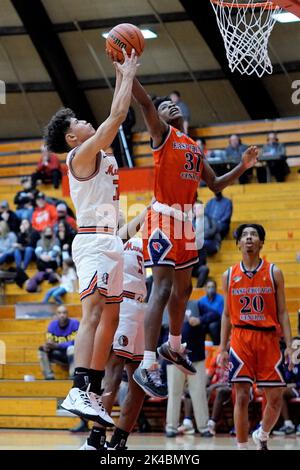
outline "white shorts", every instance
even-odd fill
[[[145,304],[137,301],[126,298],[124,298],[120,309],[119,320],[119,324],[114,337],[113,346],[113,350],[116,355],[135,361],[140,361],[143,359],[144,349],[144,320]]]
[[[92,294],[98,289],[99,293],[106,298],[106,303],[117,303],[122,302],[123,282],[123,244],[121,238],[115,235],[97,234],[77,234],[73,241],[72,248],[72,256],[76,267],[79,283],[80,301]]]

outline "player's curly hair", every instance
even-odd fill
[[[153,99],[153,103],[156,109],[158,109],[158,108],[162,102],[168,101],[172,101],[171,100],[169,96],[164,96],[166,97],[156,97]]]
[[[264,242],[265,241],[265,237],[266,235],[264,227],[262,225],[253,223],[248,223],[250,224],[243,224],[239,226],[236,230],[235,236],[236,240],[236,245],[240,239],[245,228],[249,227],[254,228],[257,232],[260,240]]]
[[[71,109],[67,108],[60,108],[57,112],[52,118],[44,130],[44,139],[48,150],[55,153],[64,153],[70,151],[70,148],[67,143],[65,137],[66,134],[69,129],[71,122],[71,118],[76,118],[75,113]]]

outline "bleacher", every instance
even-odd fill
[[[59,404],[69,388],[70,383],[67,379],[67,371],[58,366],[53,367],[58,381],[43,381],[37,358],[37,349],[44,341],[44,334],[48,320],[15,320],[14,304],[18,302],[40,302],[49,286],[44,282],[40,292],[30,294],[14,284],[7,284],[0,308],[0,340],[5,342],[7,350],[6,364],[0,365],[0,428],[47,428],[66,429],[78,423],[78,419],[60,414]],[[234,185],[225,190],[224,195],[232,199],[234,209],[230,233],[223,242],[220,252],[209,259],[210,275],[216,279],[220,288],[222,274],[227,267],[241,258],[232,237],[232,232],[240,223],[251,221],[263,224],[267,232],[266,244],[261,255],[268,260],[274,262],[281,268],[285,276],[287,305],[291,320],[293,333],[297,332],[297,313],[300,308],[300,263],[297,259],[300,248],[300,175],[292,172],[285,183]],[[17,143],[0,144],[0,176],[7,177],[32,173],[39,157],[40,141],[22,142],[22,151]],[[212,142],[220,141],[222,132],[224,147],[227,143],[226,133],[238,132],[237,128],[227,126],[218,126],[218,132],[212,128],[204,128],[196,132],[203,132],[210,146]],[[300,120],[292,119],[272,122],[280,127],[280,141],[288,135],[299,138],[298,150],[300,155],[300,134],[297,130]],[[13,208],[13,197],[20,187],[15,184],[15,179],[2,180],[0,198],[8,200]],[[244,124],[243,140],[248,143],[246,138],[261,135],[261,143],[265,142],[265,133],[276,128],[265,127],[271,123],[266,121],[258,133],[251,124]],[[81,312],[78,294],[67,294],[65,299],[71,315],[80,318]],[[152,193],[128,193],[128,208],[136,202],[149,204]],[[205,203],[213,194],[206,188],[199,188],[199,197]],[[296,159],[297,142],[290,137],[290,143],[286,146]],[[60,190],[43,187],[43,191],[52,196],[61,197]],[[192,298],[197,299],[204,294],[203,290],[194,288]],[[158,409],[149,405],[146,411],[157,418]],[[24,375],[34,375],[36,380],[32,382],[24,382]],[[29,266],[28,275],[32,275],[36,269],[34,264]],[[36,159],[31,169],[26,173],[31,164],[31,155],[35,155]],[[4,164],[4,157],[8,159],[14,167]],[[135,143],[139,142],[140,137],[136,136]],[[35,142],[35,153],[31,146]],[[137,158],[148,159],[145,155]],[[3,155],[4,149],[9,155]],[[153,163],[149,157],[148,163]]]
[[[233,134],[238,134],[245,145],[255,145],[262,147],[266,142],[267,133],[272,132],[277,132],[279,141],[286,145],[287,161],[290,167],[295,167],[300,166],[300,118],[288,118],[286,119],[255,121],[223,124],[191,129],[191,135],[193,138],[202,137],[206,139],[207,150],[225,149],[228,145],[228,137]],[[153,166],[153,162],[149,142],[149,134],[146,132],[135,133],[133,138],[134,150],[134,161],[136,166],[141,167],[149,167]]]

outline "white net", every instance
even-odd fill
[[[255,73],[260,77],[265,73],[271,74],[273,69],[271,61],[268,54],[268,41],[276,20],[273,14],[278,14],[281,10],[281,8],[269,1],[241,0],[210,0],[215,12],[219,28],[223,38],[227,57],[231,71],[238,71],[242,74],[250,75]]]

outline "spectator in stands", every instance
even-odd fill
[[[52,227],[46,227],[43,232],[35,250],[35,254],[37,259],[37,266],[39,271],[43,271],[50,270],[55,271],[59,264],[59,259],[61,252],[59,242],[55,236]]]
[[[45,197],[45,193],[39,192],[36,198],[36,207],[33,213],[32,220],[32,224],[33,228],[39,232],[42,232],[47,226],[53,227],[57,221],[57,215],[56,208],[52,205],[46,202]]]
[[[51,366],[51,362],[60,363],[58,364],[68,365],[70,378],[72,378],[74,371],[74,342],[79,326],[79,321],[76,319],[68,317],[68,310],[63,304],[57,308],[57,318],[50,323],[46,335],[46,341],[44,345],[39,347],[39,352],[38,350],[41,369],[46,380],[51,380],[55,379]]]
[[[229,231],[232,213],[232,201],[229,199],[223,196],[222,192],[215,193],[215,197],[208,201],[205,207],[205,214],[209,216],[211,220],[212,220],[216,223],[219,234],[220,233],[222,240],[226,236]]]
[[[8,201],[4,200],[3,199],[0,203],[0,221],[6,221],[9,227],[9,231],[16,233],[18,232],[20,224],[20,221],[16,214],[11,210],[10,210]]]
[[[71,252],[72,242],[76,234],[76,233],[66,222],[62,221],[61,221],[55,226],[57,230],[54,230],[55,233],[60,245],[62,261],[63,261],[71,257],[72,253]]]
[[[206,252],[205,248],[203,248],[204,242],[204,207],[202,201],[197,200],[193,208],[193,225],[195,230],[196,240],[196,244],[198,251],[198,256],[199,260],[197,264],[193,266],[192,276],[197,278],[197,287],[202,287],[205,283],[207,279],[209,273],[209,269],[207,265]]]
[[[292,420],[290,416],[289,407],[289,402],[291,398],[300,398],[300,364],[295,364],[292,370],[290,372],[287,367],[285,370],[285,379],[287,383],[287,388],[284,389],[283,396],[282,406],[281,411],[281,416],[284,422],[282,426],[278,430],[274,430],[273,433],[275,435],[289,435],[297,432],[297,435],[300,435],[300,424],[296,427]],[[292,349],[299,350],[300,342],[300,337],[293,337],[293,344],[295,344],[295,349],[292,345]]]
[[[63,265],[62,276],[56,275],[57,279],[60,283],[58,287],[54,287],[48,290],[43,300],[43,303],[49,303],[51,297],[59,304],[63,304],[61,297],[68,293],[76,292],[77,288],[77,277],[73,262],[71,258],[64,260]]]
[[[227,158],[231,165],[235,166],[240,163],[243,154],[247,148],[247,146],[243,144],[239,136],[233,133],[229,139],[229,145],[225,150]],[[248,168],[239,178],[240,184],[245,184],[249,183],[252,176],[253,170],[252,168]]]
[[[277,182],[283,182],[289,172],[289,168],[286,159],[286,153],[285,146],[281,143],[280,143],[276,133],[272,132],[268,134],[267,140],[267,144],[264,145],[262,151],[262,159],[265,157],[269,159],[270,157],[274,157],[274,160],[268,160],[267,163],[270,170],[271,175],[275,177]]]
[[[17,207],[16,214],[20,220],[25,219],[31,220],[34,209],[35,203],[35,199],[38,192],[36,189],[32,188],[32,184],[31,177],[22,177],[21,182],[23,189],[17,193],[14,199],[14,203]]]
[[[204,248],[207,256],[211,256],[215,254],[220,250],[221,244],[221,236],[218,230],[217,223],[206,214],[204,214]]]
[[[202,153],[205,157],[209,157],[211,153],[207,148],[206,145],[206,141],[202,136],[201,138],[197,138],[195,141],[196,143],[199,147]]]
[[[65,203],[60,203],[56,206],[57,218],[57,223],[54,228],[54,230],[57,230],[57,224],[60,222],[64,222],[70,226],[74,231],[77,231],[77,227],[76,220],[67,213],[67,207]]]
[[[0,265],[14,260],[14,247],[17,241],[17,239],[16,234],[9,230],[9,227],[7,222],[1,219],[0,224]]]
[[[199,313],[198,324],[201,325],[204,330],[204,332],[210,334],[212,340],[215,346],[220,344],[220,338],[221,318],[224,306],[224,299],[222,295],[217,293],[217,285],[216,281],[212,279],[208,279],[205,288],[206,292],[206,296],[204,296],[198,300],[198,307]]]
[[[210,437],[213,435],[207,430],[208,412],[208,408],[206,392],[205,355],[205,336],[204,331],[195,320],[194,316],[190,315],[185,318],[182,331],[182,341],[187,344],[187,348],[190,352],[189,357],[197,371],[195,375],[186,375],[173,364],[167,365],[168,400],[166,422],[166,437],[175,437],[178,433],[179,421],[182,396],[186,379],[188,383],[189,392],[191,397],[196,425],[201,436],[206,437]],[[193,424],[191,418],[189,424],[187,421],[189,417],[185,417],[185,428],[193,428]]]
[[[216,431],[216,426],[222,414],[223,406],[227,403],[231,402],[232,398],[232,389],[228,381],[229,370],[225,368],[220,366],[218,363],[219,354],[217,353],[212,362],[208,371],[207,382],[207,388],[208,400],[213,402],[211,416],[208,422],[208,428],[213,435]],[[228,342],[228,351],[230,346]]]
[[[183,123],[184,131],[187,135],[189,130],[190,115],[190,111],[186,103],[182,101],[180,92],[176,90],[175,90],[170,93],[169,97],[173,103],[174,103],[180,108],[183,118]]]
[[[15,245],[14,256],[15,261],[17,268],[23,269],[25,271],[33,258],[36,246],[39,239],[40,235],[37,231],[33,229],[29,220],[23,219],[21,222],[20,229],[17,235],[17,241]]]
[[[45,183],[48,182],[52,182],[54,188],[58,188],[61,178],[61,171],[60,162],[58,158],[54,153],[50,153],[44,145],[41,148],[42,155],[37,167],[37,171],[32,175],[32,184],[34,188],[35,188],[39,180]]]

